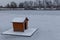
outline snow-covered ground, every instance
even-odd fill
[[[38,27],[39,29],[35,32],[33,36],[29,37],[13,36],[5,35],[0,35],[0,40],[60,40],[60,11],[32,11],[34,10],[30,11],[23,11],[19,10],[21,11],[0,11],[0,32],[2,32],[7,30],[11,28],[12,28],[12,23],[11,22],[13,18],[23,16],[27,16],[29,19],[29,27]]]

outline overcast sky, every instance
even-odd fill
[[[5,4],[9,3],[13,1],[17,3],[27,1],[37,1],[35,0],[0,0],[0,5],[7,5]]]

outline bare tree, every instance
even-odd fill
[[[10,5],[8,4],[4,7],[9,8],[10,8]]]
[[[50,8],[53,9],[53,2],[52,1],[48,2],[50,3]]]
[[[33,1],[25,1],[24,4],[24,8],[27,9],[33,9]]]
[[[23,7],[24,5],[24,9],[27,9],[28,5],[28,3],[29,2],[25,1]]]
[[[58,6],[58,0],[54,0],[57,4]]]
[[[40,0],[36,0],[36,7],[40,9],[41,9],[41,1]]]
[[[52,3],[53,2],[50,1],[46,2],[47,7],[50,8],[51,8],[52,4]]]
[[[41,2],[40,0],[38,1],[39,7],[39,9],[41,9],[41,5],[42,7]]]
[[[44,9],[46,9],[46,0],[43,0]]]
[[[57,5],[56,4],[56,9],[59,9],[60,11],[60,0],[54,0]]]
[[[24,3],[20,3],[19,6],[19,8],[24,8]]]
[[[33,1],[29,1],[29,8],[32,9],[33,9]]]
[[[37,2],[34,2],[33,5],[34,8],[38,8]]]
[[[17,8],[17,4],[15,2],[11,2],[10,7],[13,8]]]

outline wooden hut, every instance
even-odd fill
[[[24,32],[24,30],[28,29],[28,18],[26,17],[21,17],[19,18],[14,18],[12,22],[13,24],[13,31],[16,32]]]

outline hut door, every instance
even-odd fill
[[[27,29],[27,25],[25,21],[25,29]]]

